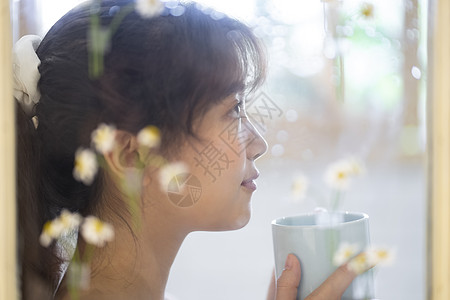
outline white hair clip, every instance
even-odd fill
[[[14,96],[21,106],[27,115],[31,117],[34,116],[34,107],[39,101],[40,97],[40,93],[37,87],[40,75],[38,68],[40,61],[36,53],[36,51],[42,39],[36,35],[26,35],[16,42],[13,48],[13,69],[14,91]]]

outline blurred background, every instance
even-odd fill
[[[258,183],[259,187],[253,198],[253,218],[246,227],[238,231],[216,233],[200,232],[189,235],[174,263],[167,290],[176,299],[265,299],[274,262],[270,222],[275,218],[313,211],[317,207],[327,207],[330,192],[322,178],[328,165],[341,158],[356,157],[365,162],[366,174],[354,181],[341,203],[341,210],[365,212],[370,216],[371,244],[388,247],[396,252],[392,265],[375,268],[376,298],[421,300],[426,298],[426,162],[426,78],[427,74],[426,45],[427,4],[426,0],[341,0],[226,0],[202,0],[201,3],[246,22],[266,44],[270,61],[269,75],[265,86],[249,99],[248,112],[256,127],[263,133],[269,144],[268,152],[256,163],[261,173]],[[27,33],[44,34],[60,16],[81,1],[75,0],[14,0],[12,6],[14,22],[14,40]],[[308,178],[309,188],[303,198],[293,194],[293,182],[300,173]],[[206,8],[205,13],[218,14]]]

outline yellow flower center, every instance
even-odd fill
[[[342,180],[346,178],[346,173],[342,171],[341,171],[337,173],[337,178],[340,180]]]
[[[47,221],[44,225],[43,227],[43,231],[44,233],[49,235],[51,233],[52,227],[52,223],[51,221]]]
[[[84,173],[85,169],[86,169],[86,165],[83,160],[79,157],[78,156],[75,162],[75,167],[80,173]]]
[[[96,138],[97,138],[99,143],[104,143],[109,137],[109,132],[108,132],[105,130],[100,130],[98,133],[98,134]]]
[[[149,126],[145,128],[145,134],[149,137],[147,138],[154,139],[159,139],[160,135],[160,132],[158,128],[154,126]]]
[[[65,227],[69,226],[70,222],[70,218],[68,216],[62,215],[61,214],[60,219],[61,221]]]
[[[377,256],[381,259],[386,259],[388,256],[388,251],[384,250],[381,250],[377,251]]]
[[[98,233],[102,231],[104,226],[104,225],[101,221],[97,220],[96,219],[94,226],[95,231]]]
[[[348,250],[345,250],[344,255],[345,258],[348,258],[352,256],[353,255],[353,251],[350,250],[350,249],[346,249]]]
[[[374,11],[373,5],[369,4],[365,4],[365,6],[364,4],[361,10],[361,13],[364,17],[369,18],[373,16],[373,9]]]
[[[142,129],[138,134],[138,142],[143,145],[149,147],[155,147],[159,146],[161,138],[160,130],[155,126],[150,125]]]
[[[355,262],[358,264],[362,265],[366,263],[367,261],[367,259],[365,255],[364,254],[360,254],[362,255],[358,255],[355,259]]]

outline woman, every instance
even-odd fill
[[[265,73],[265,57],[260,43],[246,26],[230,18],[216,15],[194,4],[163,7],[161,3],[153,10],[144,10],[129,0],[105,0],[84,4],[72,10],[55,24],[41,42],[34,39],[20,47],[33,47],[32,56],[39,66],[36,81],[22,78],[31,64],[28,60],[16,69],[16,97],[22,105],[18,110],[19,209],[23,297],[27,299],[71,299],[70,277],[64,274],[64,256],[61,252],[61,246],[54,242],[45,247],[39,244],[39,236],[46,221],[54,219],[65,209],[87,216],[94,215],[113,225],[116,238],[104,247],[96,248],[90,257],[90,282],[76,291],[81,299],[162,299],[171,265],[184,239],[190,232],[198,230],[233,230],[245,226],[250,218],[250,201],[258,174],[254,161],[266,151],[266,143],[246,117],[244,96],[256,89],[263,81]],[[111,124],[114,129],[114,147],[100,154],[101,168],[93,179],[85,180],[73,172],[79,165],[75,157],[80,150],[91,147],[91,137],[100,124]],[[300,276],[300,264],[291,254],[287,259],[285,271],[278,281],[278,290],[272,289],[268,297],[280,299],[295,299]],[[310,299],[338,299],[355,275],[341,267]],[[161,132],[160,147],[143,147],[138,134],[149,125],[156,126]],[[160,174],[162,166],[181,161],[185,169],[172,174],[161,186]],[[79,234],[74,259],[89,252],[89,244]]]

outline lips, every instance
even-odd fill
[[[246,179],[241,183],[241,187],[242,186],[252,191],[254,191],[257,189],[257,185],[255,180],[259,177],[259,173],[257,171],[255,174],[251,176],[247,179]]]

